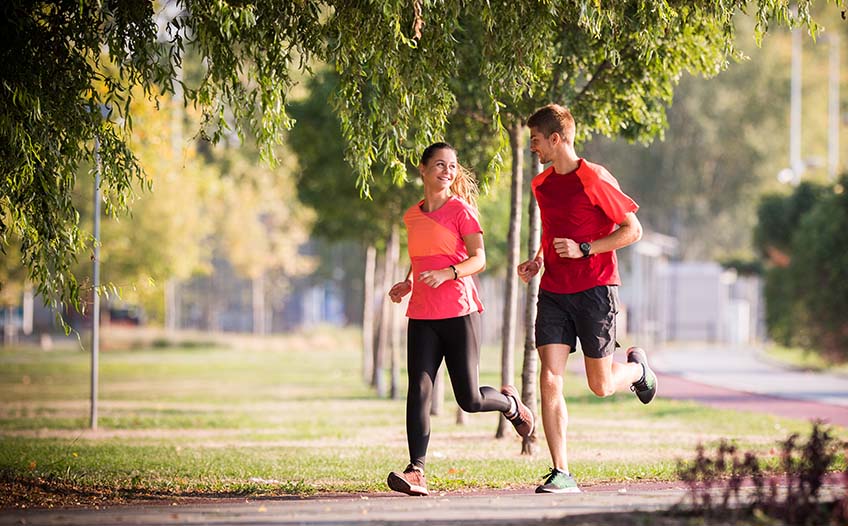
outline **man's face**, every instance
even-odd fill
[[[544,164],[552,162],[554,145],[552,142],[557,134],[552,134],[548,137],[545,137],[543,133],[535,128],[531,128],[531,133],[530,150],[538,155],[540,162]]]

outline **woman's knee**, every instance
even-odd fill
[[[410,381],[408,385],[408,399],[423,401],[423,400],[427,400],[431,397],[433,388],[432,382],[425,378],[419,381]]]
[[[474,413],[481,412],[482,408],[482,397],[478,393],[477,395],[471,394],[465,396],[461,396],[457,398],[457,402],[462,410],[468,413]]]

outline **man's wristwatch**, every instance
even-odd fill
[[[579,248],[582,253],[584,258],[589,257],[591,249],[591,244],[588,242],[584,242],[579,244]]]

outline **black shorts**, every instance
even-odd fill
[[[571,346],[571,353],[576,351],[576,340],[579,338],[584,355],[591,358],[603,358],[613,353],[618,345],[616,341],[616,316],[619,304],[617,286],[599,286],[573,294],[557,294],[540,289],[537,305],[538,309],[535,328],[536,347],[552,344],[562,344]]]

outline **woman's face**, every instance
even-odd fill
[[[449,188],[456,177],[458,169],[458,165],[455,152],[449,148],[442,148],[435,151],[426,164],[418,166],[425,186],[434,190],[441,190]]]

